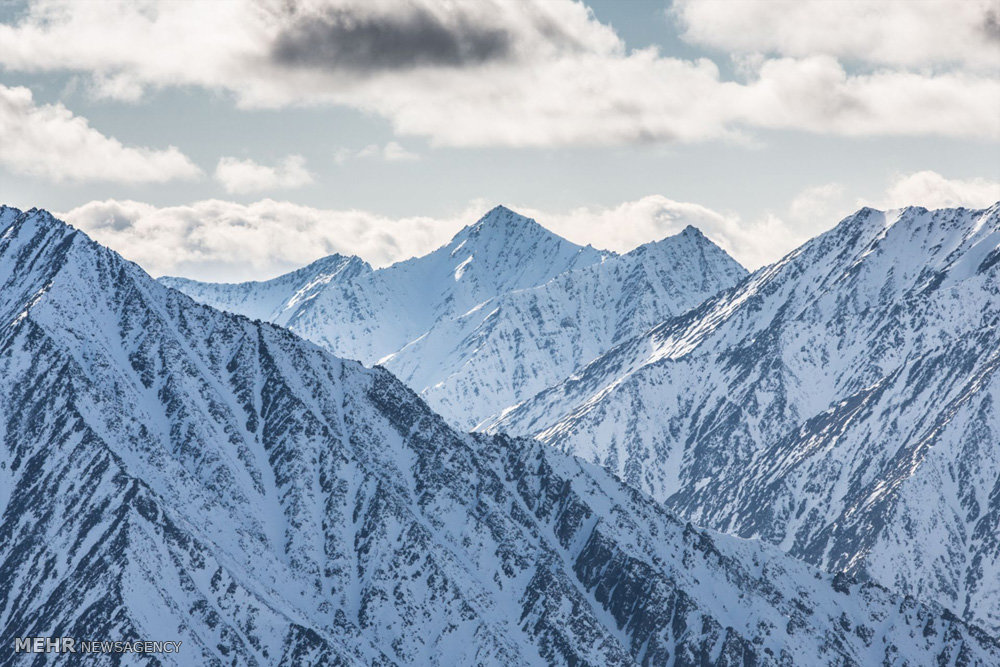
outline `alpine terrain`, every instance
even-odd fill
[[[745,276],[747,271],[693,227],[687,227],[681,234],[641,246],[629,253],[562,274],[540,286],[509,292],[483,303],[459,317],[441,321],[422,336],[380,362],[416,391],[438,412],[462,429],[470,429],[482,420],[550,386],[621,341],[645,331],[666,317],[687,311]]]
[[[692,522],[748,538],[759,538],[826,570],[869,576],[917,598],[938,601],[968,619],[1000,632],[1000,317],[1000,203],[986,210],[910,208],[883,212],[865,207],[839,225],[694,310],[628,340],[560,382],[483,425],[485,429],[526,435],[605,467]]]
[[[499,205],[459,234],[446,246],[428,255],[372,272],[361,259],[332,256],[285,276],[261,283],[216,284],[166,277],[160,281],[212,306],[280,324],[340,356],[386,366],[426,400],[433,409],[462,431],[555,383],[622,340],[642,332],[670,316],[680,314],[736,283],[747,271],[694,228],[620,256],[574,245],[534,222]]]
[[[1,208],[0,219],[0,621],[3,637],[46,636],[183,641],[180,654],[127,656],[153,664],[594,664],[997,664],[999,642],[944,610],[848,577],[825,575],[769,546],[695,529],[600,469],[534,440],[457,433],[387,371],[342,360],[278,327],[214,310],[152,280],[142,270],[42,211]],[[62,655],[61,664],[114,664],[121,655]],[[37,664],[43,656],[4,651],[0,664]]]
[[[235,284],[203,283],[180,278],[161,278],[161,282],[213,307],[277,323],[341,356],[359,360],[370,365],[426,332],[432,325],[442,319],[458,316],[487,300],[508,291],[540,284],[570,269],[600,262],[605,253],[570,243],[528,219],[498,206],[477,222],[459,232],[449,244],[425,256],[400,262],[384,269],[374,270],[362,260],[334,255],[270,281]]]

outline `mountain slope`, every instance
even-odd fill
[[[628,254],[608,258],[603,262],[565,273],[537,287],[509,292],[482,304],[458,318],[440,321],[427,333],[395,353],[379,361],[422,396],[432,408],[459,428],[470,429],[483,419],[550,386],[622,340],[641,333],[670,315],[678,315],[739,281],[747,271],[693,227],[688,227],[681,234],[641,246]]]
[[[163,277],[159,279],[161,283],[185,293],[200,302],[215,308],[267,321],[281,317],[284,312],[312,300],[317,294],[335,284],[349,283],[361,276],[371,273],[372,267],[358,257],[347,257],[335,254],[320,259],[302,268],[266,281],[251,281],[240,283],[206,283],[178,277]]]
[[[425,333],[436,322],[454,317],[502,293],[543,283],[565,271],[599,262],[604,254],[592,248],[578,246],[553,234],[535,222],[499,205],[474,224],[463,229],[445,246],[429,254],[373,271],[358,258],[352,258],[356,267],[329,280],[311,278],[312,273],[303,269],[267,282],[236,285],[205,283],[173,278],[160,279],[164,284],[181,290],[200,301],[233,312],[264,319],[286,327],[339,356],[356,359],[370,365]],[[339,266],[343,259],[335,255],[331,261]],[[305,271],[306,280],[296,276]]]
[[[864,571],[915,596],[940,601],[970,618],[1000,630],[1000,374],[1000,213],[996,206],[982,211],[909,209],[884,213],[867,208],[701,307],[624,343],[565,380],[489,423],[489,429],[534,435],[546,443],[604,465],[690,520],[742,536],[761,538],[828,570]]]
[[[281,329],[215,311],[153,281],[139,269],[43,212],[0,213],[0,422],[0,627],[6,637],[45,635],[183,640],[181,654],[154,656],[162,664],[660,664],[773,664],[797,662],[804,664],[989,664],[1000,660],[997,641],[950,615],[871,585],[830,578],[772,549],[688,527],[599,469],[532,441],[457,434],[386,371],[341,361]],[[35,655],[2,653],[0,664],[28,664]],[[112,654],[66,661],[70,664],[114,664]]]
[[[576,246],[504,207],[497,207],[434,253],[372,272],[360,259],[333,256],[285,276],[261,283],[216,284],[164,277],[161,282],[211,306],[279,324],[339,355],[387,366],[451,423],[463,430],[553,384],[619,342],[645,330],[669,316],[680,314],[740,280],[747,272],[694,228],[619,256]]]

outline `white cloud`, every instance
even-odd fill
[[[62,218],[142,266],[153,275],[174,274],[217,280],[243,280],[269,277],[333,253],[358,255],[379,267],[413,256],[426,253],[441,245],[466,224],[477,219],[486,208],[480,202],[452,218],[436,218],[421,216],[394,218],[357,210],[326,210],[266,199],[249,205],[213,199],[182,206],[158,207],[142,202],[109,200],[91,202],[65,213]]]
[[[249,205],[211,199],[184,206],[158,207],[134,201],[94,201],[67,212],[62,218],[138,263],[153,275],[170,274],[213,280],[247,280],[273,276],[332,253],[358,255],[378,267],[432,251],[447,242],[460,228],[474,222],[494,203],[476,200],[455,215],[439,217],[413,216],[395,218],[358,210],[326,210],[266,199]],[[783,208],[750,218],[688,202],[679,202],[657,194],[612,206],[579,207],[568,211],[547,211],[511,203],[512,208],[573,242],[621,252],[681,231],[692,224],[751,270],[772,262],[827,229],[864,204],[887,208],[907,205],[985,207],[1000,199],[1000,183],[981,179],[950,180],[934,172],[924,171],[897,178],[872,202],[851,199],[840,184],[832,183],[805,188]]]
[[[815,56],[799,60],[781,59],[763,61],[757,76],[734,101],[741,106],[749,123],[761,127],[794,128],[818,132],[825,131],[846,135],[933,135],[1000,139],[1000,79],[959,72],[947,73],[931,76],[902,71],[880,71],[872,74],[849,76],[840,64],[828,56]]]
[[[549,213],[528,209],[521,211],[533,216],[555,232],[578,243],[586,243],[624,253],[641,244],[679,233],[690,223],[748,268],[754,269],[774,261],[818,233],[833,226],[839,218],[814,215],[803,215],[801,203],[794,214],[787,212],[783,215],[767,214],[749,221],[732,212],[719,212],[697,204],[675,201],[661,195],[652,195],[611,207],[580,207],[564,213]],[[816,198],[816,189],[811,189],[799,197]],[[834,215],[827,207],[826,213]]]
[[[880,70],[850,75],[833,56],[802,48],[787,58],[750,57],[741,61],[749,81],[726,81],[713,61],[665,57],[653,48],[629,52],[611,28],[598,22],[584,5],[568,0],[458,0],[450,3],[416,0],[403,4],[388,1],[312,0],[291,5],[277,0],[230,2],[81,3],[62,0],[35,0],[17,25],[0,26],[0,64],[15,70],[72,70],[92,74],[98,92],[130,100],[146,87],[190,85],[229,91],[244,106],[334,103],[387,117],[399,134],[424,136],[438,146],[546,146],[664,141],[694,141],[740,137],[760,127],[849,135],[930,135],[1000,138],[1000,80],[994,70]],[[897,25],[901,43],[923,33],[927,25]],[[909,22],[931,20],[914,13]],[[105,39],[110,30],[119,38]]]
[[[660,195],[652,195],[611,207],[580,207],[564,213],[547,212],[530,208],[516,209],[537,219],[555,232],[578,243],[590,243],[598,247],[625,252],[643,243],[677,233],[690,223],[748,268],[755,269],[775,261],[807,241],[834,226],[847,215],[866,205],[882,209],[916,206],[931,208],[960,207],[985,208],[1000,200],[1000,182],[983,179],[949,179],[933,171],[922,171],[894,178],[885,192],[871,200],[850,198],[842,184],[830,183],[804,188],[782,208],[749,218],[730,212],[720,212],[697,204],[675,201]]]
[[[228,193],[245,193],[281,189],[294,189],[313,183],[313,177],[306,167],[305,158],[300,155],[289,155],[273,167],[262,165],[250,159],[241,160],[234,157],[222,157],[216,166],[214,177]]]
[[[834,59],[824,56],[763,61],[749,83],[722,82],[717,66],[706,60],[692,62],[660,57],[653,51],[641,51],[622,59],[591,56],[542,65],[528,72],[503,71],[488,78],[467,77],[460,86],[438,81],[419,94],[402,87],[387,88],[370,97],[369,106],[381,105],[400,133],[426,135],[436,142],[462,146],[502,145],[527,146],[622,143],[652,141],[698,141],[739,135],[747,128],[793,129],[849,135],[931,135],[1000,138],[1000,80],[964,73],[946,73],[934,76],[892,71],[851,77]]]
[[[671,11],[681,26],[683,39],[727,51],[771,53],[797,57],[826,54],[852,61],[886,65],[916,67],[939,64],[977,67],[997,67],[1000,63],[1000,6],[993,0],[852,0],[848,2],[821,0],[674,0]]]
[[[125,183],[145,183],[194,178],[202,172],[176,147],[159,150],[143,147],[129,147],[89,126],[87,119],[75,115],[61,104],[36,104],[30,90],[23,87],[6,87],[0,83],[0,164],[12,171],[46,178],[56,181],[86,181],[101,180]]]
[[[457,215],[443,217],[413,216],[394,218],[363,211],[318,209],[269,199],[246,205],[215,199],[184,206],[158,207],[134,201],[95,201],[67,212],[63,218],[144,267],[153,275],[172,274],[215,280],[247,280],[273,276],[332,253],[356,254],[378,267],[430,252],[446,243],[460,228],[477,220],[492,204],[475,200]],[[624,253],[644,243],[678,233],[689,224],[695,226],[751,269],[774,260],[838,220],[829,210],[798,211],[782,217],[770,214],[749,222],[732,213],[721,213],[695,203],[678,202],[657,194],[611,207],[580,207],[567,211],[555,212],[514,205],[514,209],[572,241]],[[803,194],[808,199],[821,202],[825,186]]]
[[[334,159],[339,164],[343,164],[352,159],[358,158],[363,159],[379,159],[389,162],[399,162],[420,160],[419,155],[406,149],[396,141],[389,141],[384,145],[370,144],[356,151],[346,148],[340,148],[334,152]]]
[[[967,179],[948,179],[937,172],[926,170],[910,174],[898,176],[881,199],[875,201],[873,205],[882,208],[897,208],[910,205],[921,206],[931,209],[963,206],[969,208],[985,208],[1000,201],[1000,182],[981,178]]]

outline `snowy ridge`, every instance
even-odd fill
[[[294,272],[265,283],[249,283],[235,286],[168,278],[162,281],[204,303],[282,325],[339,356],[356,359],[370,365],[422,335],[438,321],[461,315],[476,305],[505,292],[540,284],[565,271],[602,261],[603,252],[575,245],[551,233],[535,222],[499,205],[457,234],[450,243],[429,254],[376,270],[356,270],[325,283],[315,285],[306,297],[299,294],[302,287]],[[367,268],[358,258],[351,259]]]
[[[692,528],[600,469],[530,440],[456,433],[388,372],[339,359],[279,328],[213,310],[157,283],[138,268],[42,211],[15,213],[0,209],[0,399],[0,626],[5,636],[64,635],[128,638],[169,636],[184,641],[181,654],[157,656],[166,664],[527,664],[995,664],[1000,658],[998,642],[938,607],[919,604],[872,584],[822,574],[772,548]],[[28,664],[34,655],[3,653],[0,664]],[[94,657],[86,664],[112,664],[113,656]]]
[[[601,263],[566,272],[537,287],[510,292],[479,305],[460,317],[441,321],[428,332],[394,354],[379,361],[427,400],[430,406],[459,428],[472,428],[483,419],[559,381],[618,342],[645,331],[666,317],[682,313],[737,282],[747,271],[692,226],[679,234],[641,247],[625,255],[610,257]]]
[[[215,284],[168,278],[160,281],[208,305],[282,325],[338,355],[386,366],[431,404],[433,409],[463,430],[551,385],[622,340],[642,332],[667,317],[684,312],[740,280],[747,272],[694,228],[619,256],[572,244],[501,205],[458,233],[447,245],[430,254],[375,271],[340,268],[347,260],[336,256],[329,258],[338,271],[314,271],[312,266],[265,283]]]
[[[911,208],[884,212],[864,208],[831,230],[692,311],[625,342],[561,382],[488,422],[486,429],[534,435],[548,444],[604,465],[691,521],[742,536],[763,539],[828,570],[864,573],[919,598],[937,600],[964,616],[1000,631],[1000,410],[1000,297],[1000,204],[985,210]]]
[[[164,276],[158,279],[163,284],[184,292],[199,301],[218,309],[244,315],[253,319],[269,320],[277,318],[286,310],[298,307],[312,299],[321,291],[329,288],[331,283],[349,282],[372,271],[371,266],[356,256],[347,257],[335,254],[320,259],[302,268],[267,281],[251,281],[240,283],[204,283],[184,278]]]

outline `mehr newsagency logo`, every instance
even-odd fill
[[[134,640],[111,641],[103,640],[80,640],[70,637],[22,637],[14,639],[13,648],[16,653],[84,653],[117,654],[128,653],[165,654],[178,653],[182,642],[178,641]]]

